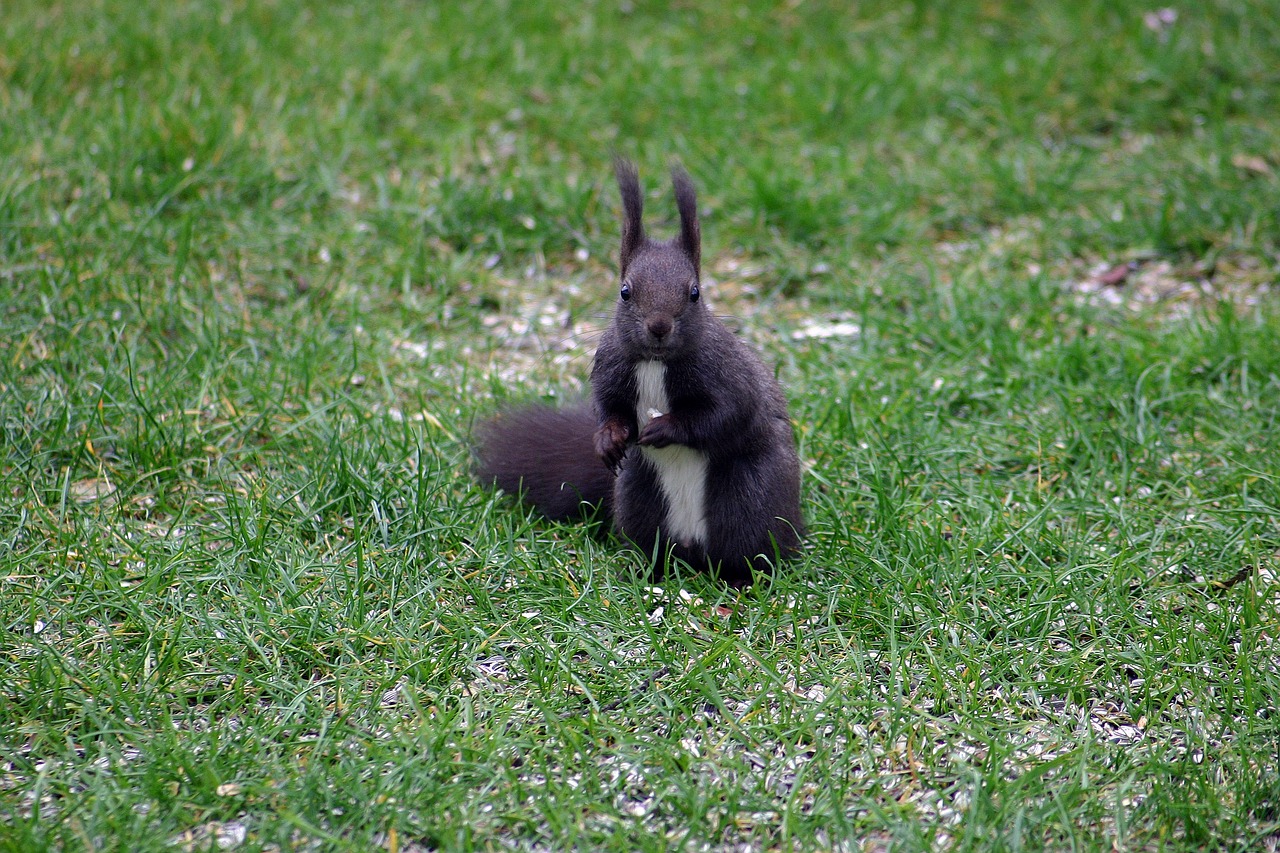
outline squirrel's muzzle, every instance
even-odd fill
[[[673,326],[673,322],[671,318],[663,316],[647,318],[646,324],[646,328],[649,333],[655,340],[659,342],[665,339],[670,333]]]

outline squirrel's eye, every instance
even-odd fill
[[[620,293],[622,300],[627,301],[631,296],[631,285],[628,283],[624,283],[621,288]]]
[[[691,302],[697,302],[699,298],[700,294],[698,285],[695,282],[691,287],[689,297]]]

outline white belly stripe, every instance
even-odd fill
[[[705,505],[707,459],[704,453],[682,445],[670,445],[664,448],[642,448],[642,452],[657,474],[657,480],[667,502],[666,531],[672,539],[686,545],[696,542],[705,545],[708,539]],[[665,387],[665,363],[652,360],[638,363],[635,369],[637,392],[636,409],[637,421],[641,429],[655,416],[652,412],[664,414],[670,409]]]

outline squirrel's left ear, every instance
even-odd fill
[[[672,179],[676,202],[681,222],[681,231],[679,241],[680,246],[691,262],[696,272],[700,271],[700,228],[697,212],[696,190],[690,177],[684,169],[678,165],[672,168]]]

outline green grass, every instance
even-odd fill
[[[1280,589],[1275,576],[1280,537],[1280,6],[1266,0],[1181,6],[1172,26],[1148,26],[1146,5],[1122,3],[581,3],[18,3],[0,25],[0,850],[337,849],[1270,849],[1280,835]],[[674,217],[662,173],[679,158],[701,187],[709,300],[780,368],[806,463],[807,553],[769,585],[736,594],[699,575],[649,588],[640,557],[582,528],[541,523],[467,477],[470,425],[505,400],[580,394],[612,298],[618,212],[608,163],[615,150],[639,160],[656,225]],[[1081,286],[1100,265],[1135,261],[1120,288]],[[814,323],[857,323],[859,335],[812,337]]]

